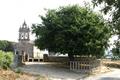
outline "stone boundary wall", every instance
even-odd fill
[[[66,56],[48,56],[48,54],[44,54],[43,57],[43,61],[46,62],[69,62],[69,58]],[[87,58],[89,57],[75,57],[75,61],[94,61],[96,59],[92,57]]]
[[[46,62],[65,62],[69,63],[69,66],[70,70],[77,72],[84,73],[95,73],[100,72],[101,68],[101,60],[97,59],[94,57],[83,57],[85,56],[79,57],[75,57],[75,61],[69,61],[69,58],[66,56],[49,56],[46,54],[44,54],[43,57],[43,61]]]
[[[69,58],[65,56],[66,57],[62,56],[63,57],[59,56],[49,56],[46,54],[44,54],[43,57],[43,61],[46,62],[68,62],[69,60]]]

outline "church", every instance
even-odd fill
[[[19,29],[19,36],[18,43],[15,44],[15,50],[16,54],[22,55],[23,59],[23,61],[27,61],[29,57],[30,58],[33,58],[33,48],[34,44],[32,43],[30,43],[30,30],[25,21],[24,22],[20,28]]]
[[[40,58],[44,55],[42,54],[46,54],[49,52],[45,51],[42,51],[38,49],[36,49],[38,48],[34,46],[34,42],[32,41],[30,41],[30,29],[26,23],[25,20],[19,29],[19,36],[18,43],[16,43],[14,48],[15,50],[15,54],[21,55],[22,56],[22,60],[25,61],[29,61],[30,58]]]

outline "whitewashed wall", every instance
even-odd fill
[[[35,46],[34,45],[33,54],[34,58],[38,58],[43,59],[43,54],[48,54],[48,51],[46,50],[40,50]]]

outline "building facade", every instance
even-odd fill
[[[30,42],[30,30],[25,21],[24,22],[20,28],[19,29],[19,36],[18,43],[15,44],[15,54],[21,55],[23,60],[24,61],[28,61],[29,58],[33,58],[33,48],[34,44]]]

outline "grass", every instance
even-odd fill
[[[22,73],[20,68],[17,68],[13,71],[16,73]]]
[[[118,61],[105,61],[104,64],[105,65],[108,67],[119,68],[120,68],[120,60]]]
[[[44,76],[40,76],[35,80],[48,80],[48,78]]]
[[[48,80],[48,78],[44,76],[39,76],[29,75],[31,74],[21,72],[21,69],[20,68],[16,68],[13,72],[10,68],[10,64],[11,65],[13,60],[13,56],[14,56],[12,52],[5,52],[0,50],[0,80]]]
[[[38,75],[34,75],[27,73],[17,73],[9,69],[8,70],[2,69],[0,69],[0,80],[52,80],[50,79],[46,76]]]

